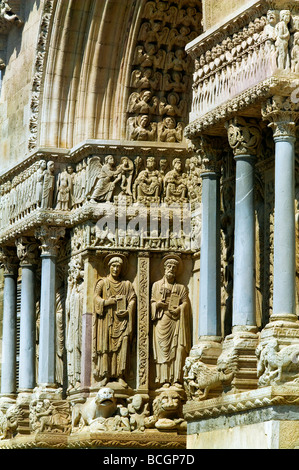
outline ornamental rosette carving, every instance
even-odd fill
[[[299,105],[293,100],[288,95],[287,97],[283,96],[275,95],[264,103],[262,107],[262,116],[264,120],[270,121],[269,126],[273,131],[274,138],[289,137],[296,138],[296,124],[298,120],[299,115],[298,113],[299,109]]]
[[[236,117],[226,123],[226,126],[229,144],[233,151],[235,156],[246,155],[250,155],[255,156],[258,150],[259,146],[261,142],[261,129],[254,120],[246,120],[241,117]]]
[[[65,237],[65,229],[63,228],[42,226],[41,228],[36,231],[36,236],[41,242],[41,249],[42,255],[54,256],[58,256],[59,244],[59,239]]]

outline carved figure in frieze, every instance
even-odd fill
[[[164,179],[164,198],[165,202],[169,203],[169,204],[177,202],[182,202],[186,201],[187,191],[187,180],[186,176],[182,171],[182,162],[179,158],[175,158],[172,163],[173,169],[167,173]]]
[[[149,404],[144,402],[142,395],[136,393],[132,398],[128,399],[129,403],[128,406],[128,410],[130,418],[130,429],[132,432],[141,431],[145,431],[145,422],[146,418],[148,418],[150,414],[149,409]]]
[[[138,65],[142,68],[150,68],[163,69],[165,64],[166,52],[161,49],[157,50],[157,44],[145,42],[144,46],[139,46],[136,48],[134,61],[134,65]]]
[[[173,91],[179,93],[185,93],[187,90],[189,82],[189,80],[188,76],[184,75],[180,72],[175,71],[171,73],[173,74],[165,74],[163,78],[163,88],[167,91]]]
[[[271,51],[275,50],[275,43],[277,39],[276,25],[277,23],[277,15],[275,10],[269,10],[267,13],[267,23],[265,27],[264,28],[262,35],[263,37],[267,38],[267,43],[269,40],[269,46],[268,44],[267,49]]]
[[[163,181],[162,176],[156,168],[156,162],[154,157],[148,157],[146,163],[146,169],[140,172],[135,181],[133,187],[133,195],[134,201],[146,203],[147,202],[151,202],[155,203],[160,201],[160,193],[161,195]]]
[[[47,168],[47,163],[45,160],[41,160],[39,164],[39,168],[37,169],[36,176],[36,200],[37,206],[41,206],[43,190],[44,176],[45,172]]]
[[[66,433],[70,432],[71,426],[71,422],[69,406],[67,402],[63,402],[53,403],[48,399],[35,398],[30,404],[30,413],[29,417],[31,429],[36,433],[51,432],[61,432]]]
[[[289,24],[291,20],[291,14],[289,10],[282,10],[280,13],[280,20],[277,24],[275,30],[276,30],[277,38],[275,44],[277,51],[277,64],[279,69],[289,69],[290,67],[289,45],[290,37]]]
[[[163,22],[152,20],[148,22],[144,22],[141,26],[138,39],[141,41],[152,43],[157,43],[158,50],[162,44],[166,44],[169,33],[169,28],[163,25]]]
[[[299,344],[293,344],[286,346],[280,346],[277,339],[274,338],[269,340],[267,344],[259,344],[256,351],[258,361],[257,366],[257,374],[259,379],[258,386],[268,386],[274,384],[280,384],[285,383],[298,385],[299,379]]]
[[[128,113],[151,114],[158,114],[158,109],[159,99],[153,95],[150,90],[146,90],[140,93],[136,92],[131,94],[129,99],[128,106]]]
[[[299,73],[299,32],[297,32],[294,34],[293,41],[293,45],[291,53],[291,68],[292,72],[297,73]]]
[[[188,170],[187,179],[187,183],[189,199],[192,201],[199,200],[200,191],[201,183],[201,175],[199,159],[197,157],[193,157],[186,161],[186,166]]]
[[[187,103],[185,99],[181,99],[181,101],[178,93],[173,92],[168,94],[167,101],[166,98],[162,97],[159,104],[159,114],[163,116],[164,115],[175,117],[177,116],[179,117],[183,117],[186,115],[187,111]]]
[[[13,438],[17,433],[19,423],[24,419],[24,413],[21,407],[15,404],[11,404],[7,409],[0,409],[0,440],[9,439]]]
[[[96,370],[94,375],[98,378],[102,387],[110,381],[116,381],[123,387],[127,387],[126,379],[126,375],[129,362],[129,354],[132,341],[136,307],[136,295],[132,283],[127,280],[122,280],[122,276],[125,271],[127,261],[125,256],[121,254],[109,254],[106,259],[110,271],[108,276],[97,281],[95,289],[94,306],[94,310],[96,317],[96,331],[95,335],[96,347]]]
[[[158,137],[159,141],[164,142],[181,142],[183,138],[183,130],[184,126],[182,122],[178,122],[177,124],[175,118],[171,116],[167,116],[158,126]]]
[[[73,184],[73,178],[72,174],[73,170],[71,166],[66,167],[63,171],[58,175],[57,184],[56,209],[64,211],[70,210],[72,206]]]
[[[128,135],[129,139],[136,141],[152,141],[156,140],[157,132],[157,124],[151,121],[149,115],[142,115],[135,118],[128,118]]]
[[[156,370],[155,377],[156,383],[165,386],[175,384],[179,386],[182,384],[182,373],[184,363],[190,348],[190,324],[189,320],[190,306],[187,289],[184,285],[177,283],[176,276],[182,264],[181,259],[176,255],[170,254],[163,258],[164,275],[162,279],[154,283],[152,287],[151,302],[151,318],[153,326],[153,334],[152,338],[153,350],[153,356]]]
[[[121,181],[122,176],[120,167],[115,168],[115,161],[113,155],[109,155],[105,157],[105,163],[102,165],[99,157],[94,157],[90,159],[88,167],[87,195],[91,195],[91,200],[97,202],[110,202],[113,196],[117,183]]]
[[[53,161],[49,161],[47,164],[47,168],[44,174],[43,187],[42,195],[41,208],[46,209],[52,208],[53,207],[53,203],[55,187],[55,165]]]

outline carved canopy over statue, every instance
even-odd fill
[[[110,271],[108,276],[97,281],[95,289],[94,308],[96,316],[96,347],[97,359],[96,372],[95,376],[99,379],[101,387],[111,380],[118,381],[121,386],[128,387],[125,380],[128,365],[129,351],[133,333],[133,328],[136,306],[136,295],[131,281],[121,279],[126,267],[126,257],[121,254],[111,254],[106,256],[106,261]]]
[[[172,385],[182,385],[182,375],[184,363],[190,349],[190,329],[189,312],[190,307],[187,289],[185,286],[177,283],[176,278],[177,273],[182,263],[181,259],[177,255],[171,254],[164,258],[163,265],[165,274],[162,279],[154,283],[152,288],[151,307],[151,317],[153,324],[153,352],[156,371],[156,383],[167,386]]]

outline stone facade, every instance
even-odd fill
[[[1,108],[0,238],[3,306],[0,414],[0,448],[98,448],[273,448],[298,447],[298,314],[297,207],[298,197],[297,152],[298,88],[297,45],[299,9],[296,1],[212,2],[208,0],[86,0],[15,1],[1,2],[0,24]]]

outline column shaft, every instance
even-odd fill
[[[295,239],[295,224],[294,205],[295,193],[294,170],[294,162],[295,158],[294,145],[295,139],[292,137],[277,137],[275,140],[276,147],[275,160],[275,214],[274,237],[274,278],[273,301],[273,315],[296,314],[295,297],[296,299],[295,288],[296,258]]]
[[[55,289],[56,267],[56,257],[49,255],[42,255],[41,293],[40,308],[40,330],[39,353],[39,359],[38,380],[39,384],[52,385],[55,383],[55,367],[56,353],[55,349],[56,313],[56,293]]]
[[[199,337],[204,336],[219,336],[221,333],[220,316],[220,223],[220,216],[219,212],[220,202],[219,175],[214,172],[202,173],[202,222],[201,245],[200,276],[199,328]]]
[[[235,214],[235,233],[234,256],[234,285],[233,308],[233,326],[256,326],[255,307],[255,223],[254,198],[254,165],[255,157],[248,155],[240,155],[236,157],[236,179]]]
[[[17,294],[16,287],[16,274],[4,274],[3,317],[2,353],[1,389],[1,394],[12,394],[16,393],[16,336],[17,324],[16,301]]]
[[[22,390],[33,389],[35,385],[35,367],[36,333],[36,310],[35,287],[35,268],[31,265],[22,265],[21,305],[20,332],[20,344],[19,367],[19,388]]]

